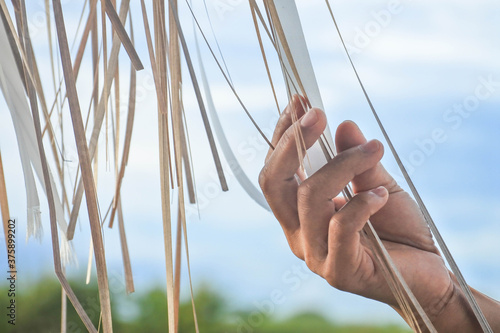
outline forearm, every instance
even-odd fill
[[[500,331],[500,302],[497,301],[485,295],[474,289],[472,291],[478,302],[480,307],[482,310],[491,327],[494,332],[499,333]]]
[[[451,332],[456,333],[483,332],[474,314],[463,293],[460,289],[457,283],[455,283],[455,291],[447,305],[439,316],[433,320],[435,326],[438,332],[443,333]],[[494,332],[500,333],[500,303],[477,291],[471,288],[473,294],[477,300],[478,304]]]

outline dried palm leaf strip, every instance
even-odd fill
[[[208,118],[207,113],[196,76],[189,52],[180,23],[175,5],[172,0],[169,0],[173,15],[172,16],[177,26],[178,33],[180,44],[181,44],[185,59],[198,103],[207,136],[212,153],[213,158],[217,171],[220,183],[223,191],[227,191],[228,188],[221,162],[219,156],[210,124]]]
[[[68,299],[63,287],[61,285],[61,333],[66,333],[67,331],[67,299]],[[65,274],[65,270],[63,267],[63,274]]]
[[[50,2],[49,0],[45,0],[44,2],[46,19],[47,33],[48,40],[49,46],[49,52],[51,68],[52,78],[53,87],[54,93],[57,91],[56,84],[55,66],[54,63],[53,46],[52,37],[52,27],[51,23],[50,6]]]
[[[28,71],[33,74],[33,81],[34,87],[38,95],[46,123],[46,128],[49,128],[49,140],[60,181],[63,183],[64,178],[62,174],[62,168],[59,156],[60,152],[56,146],[56,139],[54,130],[51,123],[42,86],[37,64],[36,63],[36,57],[33,56],[33,67]],[[17,65],[20,64],[20,73],[24,72],[22,60],[20,58],[22,54],[27,54],[24,48],[19,50],[15,45],[15,41],[17,37],[15,31],[11,30],[11,26],[6,23],[6,14],[2,11],[2,16],[4,19],[4,24],[10,44]],[[17,2],[15,8],[17,8],[15,12],[19,35],[22,39],[23,32],[21,15],[20,10],[20,4]],[[26,79],[23,73],[21,77],[26,90]],[[67,196],[63,194],[63,201],[68,205],[68,200]],[[30,52],[34,53],[31,44],[30,47]]]
[[[192,167],[192,161],[189,149],[190,149],[187,134],[187,128],[185,129],[183,125],[180,129],[181,133],[181,141],[182,157],[186,179],[186,184],[188,191],[188,196],[190,204],[196,204],[196,189],[194,175],[194,171]],[[183,124],[186,125],[184,109],[182,110],[183,118]],[[180,105],[183,105],[182,100]]]
[[[89,3],[89,14],[80,42],[75,59],[73,63],[73,70],[75,78],[77,80],[87,42],[90,31],[91,30],[96,32],[94,33],[97,39],[97,26],[96,11],[96,6],[97,0],[92,0]],[[55,108],[62,108],[64,105],[67,97],[66,93],[61,103],[57,103],[58,97],[59,99],[63,82],[63,79],[61,79],[58,86],[57,90],[54,88],[56,90],[54,100],[52,104],[49,114],[50,119]],[[47,129],[47,124],[42,133],[44,135]],[[98,90],[98,84],[97,87],[94,83],[94,90]],[[93,72],[96,73],[95,67]],[[98,101],[98,98],[95,99]],[[97,50],[97,43],[96,48]]]
[[[208,81],[198,41],[196,31],[195,32],[195,43],[199,65],[200,78],[203,86],[208,108],[212,122],[212,125],[217,136],[219,144],[226,160],[233,174],[241,186],[254,201],[263,208],[270,211],[270,208],[262,193],[253,183],[244,171],[234,153],[224,132],[222,125],[218,116],[213,98]]]
[[[228,67],[225,60],[215,33],[214,30],[211,18],[209,14],[207,3],[207,1],[203,0],[204,7],[205,11],[209,24],[218,52],[220,56],[226,72],[230,81],[231,81],[232,84],[232,81]],[[192,5],[192,0],[189,0],[191,7]]]
[[[197,93],[198,100],[201,110],[203,102],[201,98],[200,90],[193,78],[195,78],[194,71],[184,38],[178,17],[177,6],[177,0],[169,0],[169,31],[170,35],[169,46],[169,60],[171,81],[172,121],[172,126],[174,138],[174,148],[176,170],[178,185],[178,208],[179,216],[178,220],[182,225],[184,240],[191,298],[195,329],[197,333],[199,332],[198,322],[196,312],[190,267],[190,260],[187,236],[187,232],[184,197],[184,190],[182,170],[182,141],[186,137],[182,137],[184,124],[183,123],[181,99],[182,78],[181,71],[181,63],[179,41],[182,44],[186,61],[190,70],[191,79]],[[213,138],[211,139],[211,129],[207,119],[206,110],[202,115],[209,138],[213,143],[212,153],[219,173],[219,177],[223,189],[227,190],[227,186]],[[181,243],[179,237],[177,240],[177,248],[180,249]],[[176,332],[178,329],[177,324],[179,319],[175,317],[176,323]],[[179,285],[173,288],[180,289],[180,279],[178,279]],[[180,250],[176,255],[180,257]],[[174,305],[178,308],[179,304]]]
[[[8,245],[8,241],[9,229],[8,225],[10,218],[10,214],[9,210],[8,199],[3,167],[2,158],[0,152],[0,207],[3,227],[5,239],[5,243],[7,248],[7,253],[9,253]],[[16,268],[9,265],[9,270],[16,271]]]
[[[199,333],[198,321],[194,299],[194,295],[192,283],[192,277],[190,267],[190,261],[189,248],[187,234],[187,228],[185,210],[184,198],[184,194],[183,187],[179,187],[178,204],[180,216],[180,219],[182,223],[182,227],[183,231],[186,259],[189,281],[190,292],[194,323],[196,333]]]
[[[125,230],[122,205],[121,203],[120,190],[118,193],[118,200],[114,197],[112,202],[109,207],[103,220],[102,218],[103,224],[106,219],[114,204],[116,203],[118,214],[119,233],[125,277],[126,290],[128,294],[134,292],[135,288],[134,287],[131,263]],[[129,113],[128,117],[126,139],[122,161],[122,167],[123,165],[123,160],[127,161],[129,152],[130,143],[130,139],[132,132],[132,126],[134,117],[135,109],[136,74],[135,68],[131,64],[130,93]],[[115,123],[112,123],[113,127],[113,144],[115,150],[118,146],[117,142],[116,127]],[[118,166],[118,153],[114,152],[115,159],[114,163]],[[131,13],[130,18],[131,29],[132,27]],[[133,41],[133,32],[131,30],[132,39]]]
[[[255,0],[249,0],[249,2],[251,9],[255,12],[266,32],[274,47],[275,45],[275,38],[273,33],[269,28],[270,23],[266,23],[266,22],[260,10],[260,9]],[[268,15],[268,22],[269,22],[270,17]],[[266,13],[267,15],[267,10]]]
[[[177,219],[176,238],[175,257],[174,278],[174,317],[175,323],[176,333],[178,332],[179,322],[179,312],[180,296],[181,274],[182,240],[182,222],[181,217],[180,206],[178,203],[178,214]]]
[[[141,6],[146,38],[156,91],[158,110],[159,157],[162,216],[165,256],[167,291],[167,309],[169,332],[175,332],[174,287],[172,249],[171,220],[170,203],[169,170],[166,170],[170,164],[169,158],[167,137],[167,111],[166,92],[161,91],[161,79],[158,66],[155,59],[155,52],[151,36],[145,3],[141,0]],[[159,35],[158,29],[163,30],[158,25],[164,11],[159,12],[155,6],[154,10],[155,22],[155,41]],[[162,57],[162,52],[165,52],[165,47],[163,43],[157,43],[157,52],[157,57]],[[159,0],[154,5],[160,5]],[[158,48],[163,48],[159,51]],[[163,27],[165,27],[164,20]]]
[[[30,72],[30,68],[18,70],[14,56],[14,52],[9,47],[10,45],[7,31],[13,26],[4,24],[0,27],[2,42],[7,47],[0,58],[0,86],[4,94],[5,100],[9,108],[16,134],[24,177],[27,197],[27,239],[32,236],[38,238],[42,235],[40,204],[33,172],[35,172],[41,183],[43,189],[45,192],[45,185],[43,181],[43,172],[37,146],[37,141],[30,108],[26,99],[26,85],[20,76]],[[67,226],[64,220],[64,214],[62,206],[57,195],[54,197],[57,216],[57,221],[63,232],[65,232]],[[25,60],[22,64],[27,63],[25,55],[24,48],[21,44],[18,36],[15,33],[11,36],[17,41],[13,47],[17,49],[20,44],[19,54],[23,54]],[[10,13],[4,12],[3,18],[5,23],[10,20]],[[55,183],[52,183],[53,191],[56,193]]]
[[[36,57],[34,55],[33,59],[33,66],[32,73],[34,74],[35,84],[35,89],[37,93],[46,125],[45,126],[48,130],[49,140],[51,149],[55,162],[57,171],[61,185],[62,189],[62,202],[69,208],[69,203],[68,198],[64,189],[64,181],[63,166],[62,162],[59,157],[59,155],[64,156],[61,148],[63,144],[62,140],[60,146],[58,146],[54,128],[53,128],[50,116],[47,107],[46,101],[40,76],[38,68],[36,61]],[[30,45],[31,49],[30,51],[33,55],[34,51]]]
[[[169,34],[168,52],[168,56],[170,80],[170,96],[172,124],[173,143],[174,151],[177,186],[181,188],[182,168],[181,135],[180,131],[182,124],[182,118],[181,114],[182,110],[180,97],[182,93],[181,89],[182,85],[181,62],[180,55],[178,31],[174,18],[173,19],[172,7],[169,7],[169,26],[168,30]],[[176,9],[177,4],[177,0],[173,0]]]
[[[115,118],[115,141],[114,139],[115,145],[114,150],[115,154],[114,159],[115,157],[114,169],[115,167],[115,177],[119,176],[118,175],[118,170],[119,166],[118,162],[119,158],[119,146],[120,140],[119,140],[121,132],[120,133],[121,128],[120,105],[120,67],[118,61],[117,68],[115,75],[114,84]],[[116,0],[111,1],[113,8],[116,8]],[[113,38],[118,38],[116,34],[113,34]],[[118,179],[116,177],[115,181],[116,183]],[[112,31],[115,31],[114,27]],[[115,202],[112,204],[116,204]]]
[[[94,247],[100,302],[103,320],[103,329],[105,333],[112,333],[112,323],[110,299],[104,247],[100,226],[96,192],[95,185],[92,174],[91,159],[86,141],[81,112],[71,62],[63,15],[60,0],[53,0],[53,6],[54,16],[57,29],[57,33],[66,88],[77,148],[80,163],[80,167],[84,184],[91,231]]]
[[[122,203],[121,205],[121,198],[118,202],[118,222],[120,241],[121,249],[122,253],[122,257],[124,268],[126,289],[127,295],[135,291],[132,269],[129,251],[127,241],[125,229],[125,225],[124,221]]]
[[[133,65],[136,70],[142,70],[144,67],[124,27],[113,5],[110,0],[105,0],[105,10],[107,15],[110,20],[113,27],[114,31],[120,39]]]
[[[26,86],[25,77],[23,71],[23,61],[22,63],[20,52],[17,46],[16,41],[13,35],[13,33],[7,21],[6,15],[2,6],[2,10],[0,10],[0,18],[2,19],[2,23],[4,26],[5,30],[7,33],[7,35],[10,47],[14,56],[15,62],[17,68],[19,73],[19,77],[21,78],[24,89],[26,90]]]
[[[54,93],[56,93],[57,89],[56,80],[54,58],[53,50],[51,17],[50,4],[49,0],[44,1],[46,19],[47,35],[49,46],[50,65],[51,65],[52,82]],[[61,296],[61,333],[66,333],[67,311],[67,298],[63,288],[62,287]],[[61,163],[61,174],[62,176],[60,180],[62,192],[63,210],[66,207],[69,212],[71,210],[67,197],[67,193],[64,179],[65,163]],[[64,138],[63,116],[58,103],[57,105],[57,110],[59,115],[60,131],[60,137]],[[46,123],[42,132],[42,138],[47,130],[51,124],[46,119]],[[61,154],[64,160],[65,153],[64,144],[64,139],[61,142]],[[49,121],[50,119],[50,113],[49,115]],[[82,15],[83,17],[83,10]]]
[[[45,99],[38,69],[34,57],[34,65],[35,69],[33,73],[35,77],[35,88],[39,95],[43,113],[46,120],[46,124],[42,133],[42,138],[48,128],[52,151],[55,159],[58,172],[63,191],[62,192],[64,204],[69,208],[69,204],[64,183],[63,169],[64,165],[59,162],[59,154],[64,155],[61,151],[57,151],[56,146],[57,142],[54,134],[54,130],[50,121],[54,109],[57,105],[58,109],[63,106],[66,99],[66,94],[61,104],[57,103],[58,98],[62,84],[62,80],[61,80],[53,103],[50,112],[47,111]],[[79,70],[88,35],[89,23],[93,16],[95,18],[95,11],[91,10],[89,17],[80,45],[76,58],[74,67],[75,77],[77,77]],[[50,10],[46,15],[48,19],[47,25],[50,32]],[[78,26],[79,28],[83,17],[83,10]],[[55,90],[55,75],[52,68],[54,85]],[[49,32],[49,44],[52,45],[51,36]],[[92,0],[94,7],[97,0]],[[50,52],[52,57],[52,46]],[[51,60],[52,67],[53,65],[53,60]],[[64,145],[63,141],[60,145]],[[61,122],[61,129],[62,127],[62,120]]]
[[[223,69],[223,68],[216,56],[197,19],[191,7],[188,2],[187,5],[193,17],[197,27],[207,46],[221,73],[228,84],[231,90],[244,111],[253,125],[257,130],[266,143],[271,147],[273,147],[270,141],[263,132],[254,119],[243,102],[229,78]]]
[[[84,52],[86,47],[89,35],[93,25],[96,23],[96,6],[97,0],[91,0],[89,3],[89,14],[87,18],[86,24],[82,35],[75,59],[73,63],[73,69],[75,78],[77,78],[83,57]]]
[[[88,20],[90,25],[91,33],[91,42],[92,64],[93,71],[94,75],[93,80],[92,100],[92,104],[94,120],[94,126],[96,123],[96,117],[98,108],[99,100],[99,67],[100,57],[99,40],[98,33],[99,35],[98,22],[97,15],[94,14],[91,20]],[[93,162],[94,176],[97,177],[98,168],[99,162],[98,154],[98,150],[96,147],[96,153],[95,153]],[[97,9],[97,3],[93,0],[89,5],[89,11],[96,13]],[[73,195],[75,195],[76,187],[76,182],[78,179],[78,169],[77,171],[77,176],[75,180],[75,185]],[[85,130],[87,130],[87,124],[86,122]],[[90,112],[88,114],[90,117]]]
[[[98,23],[95,13],[89,23],[91,31],[91,37],[92,59],[92,66],[94,75],[93,80],[93,88],[92,92],[94,115],[97,111],[99,100],[99,56]],[[90,11],[96,13],[96,0],[89,3]],[[97,158],[93,159],[97,161]]]
[[[295,62],[293,61],[293,57],[290,50],[287,39],[285,37],[282,25],[278,15],[274,1],[270,0],[264,2],[269,11],[275,30],[279,37],[280,44],[285,54],[293,74],[295,78],[299,78],[299,76]],[[301,94],[306,97],[307,95],[304,87],[301,80],[298,80],[297,83],[299,87]]]
[[[24,48],[18,36],[15,32],[16,30],[14,26],[7,7],[5,0],[0,0],[0,6],[3,13],[3,18],[5,18],[4,24],[8,27],[7,31],[12,31],[12,36],[17,47],[17,48],[12,48],[14,54],[16,49],[17,49],[19,53],[21,61],[23,66],[21,66],[20,73],[23,73],[23,69],[27,73],[21,74],[21,78],[22,76],[25,84],[26,82],[26,75],[35,87],[33,76],[28,64],[26,55],[24,51],[23,52]]]
[[[105,12],[106,10],[106,2],[101,0],[101,24],[102,34],[103,56],[103,72],[104,82],[108,81],[108,48],[107,25]],[[102,95],[105,101],[104,107],[105,127],[105,146],[106,168],[107,168],[109,164],[109,114],[108,110],[109,106],[109,99],[110,91],[104,90]],[[97,167],[94,171],[94,176],[97,180]],[[116,67],[118,68],[118,58]],[[112,77],[114,78],[114,73]]]
[[[50,218],[54,260],[55,270],[57,276],[66,293],[72,302],[76,310],[89,332],[97,332],[91,321],[72,290],[67,281],[62,270],[59,246],[58,233],[56,221],[56,212],[54,203],[54,199],[50,177],[41,134],[41,127],[37,104],[36,93],[31,82],[27,80],[27,88],[31,106],[34,125],[37,139],[37,143],[43,171],[43,175],[46,191],[48,201]],[[24,38],[27,45],[31,44],[29,37],[27,25],[24,25]],[[27,47],[27,57],[28,65],[32,65],[32,58],[31,47]],[[22,18],[26,23],[26,13],[24,5],[24,1],[21,2],[22,10]]]
[[[165,5],[165,0],[153,1],[154,23],[154,33],[156,62],[158,89],[164,102],[168,103],[169,88],[167,58],[167,49],[168,45],[166,28]],[[165,128],[166,132],[166,152],[170,158],[171,157],[170,137],[168,121],[169,117],[166,117],[167,125]],[[169,157],[168,162],[168,169],[171,189],[174,189],[174,180],[172,162]],[[162,110],[166,115],[168,112],[168,104],[162,106]]]
[[[167,123],[166,121],[167,115],[162,113],[159,109],[158,116],[160,160],[160,177],[162,209],[163,230],[165,253],[166,274],[167,282],[167,307],[169,327],[169,332],[175,332],[174,291],[172,248],[171,220],[170,201],[169,173],[166,168],[169,163],[169,157],[166,148],[167,142],[166,137],[167,133],[166,129]]]
[[[281,114],[281,109],[279,105],[274,85],[270,71],[265,51],[262,39],[260,32],[259,25],[257,20],[256,11],[258,11],[258,7],[255,0],[249,0],[252,16],[253,21],[259,44],[260,49],[263,59],[265,65],[266,71],[268,78],[273,94],[274,99],[277,107],[278,113]]]
[[[451,269],[455,275],[459,284],[481,327],[484,332],[493,332],[488,322],[480,308],[468,285],[439,231],[420,195],[399,156],[380,119],[369,97],[351,58],[346,46],[339,28],[328,0],[326,0],[327,6],[344,49],[348,57],[349,61],[371,110],[396,161],[411,191],[421,210],[426,221],[442,251]]]
[[[214,130],[218,138],[219,144],[224,155],[234,175],[239,183],[254,201],[266,210],[270,210],[267,202],[260,191],[256,188],[242,169],[233,152],[225,135],[216,110],[206,75],[197,38],[197,34],[195,32],[195,41],[197,53],[199,61],[200,73],[207,101],[207,106],[211,117]],[[197,27],[220,70],[238,101],[253,124],[263,138],[271,148],[274,148],[268,139],[256,123],[246,107],[241,100],[228,76],[227,76],[208,41],[189,3],[186,2],[192,14],[193,20]],[[267,26],[265,31],[268,31]],[[272,38],[270,34],[268,35]]]
[[[97,0],[93,0],[89,2],[89,14],[87,20],[77,52],[73,66],[74,75],[76,80],[78,76],[87,42],[90,30],[92,30],[92,37],[93,43],[92,47],[94,75],[94,82],[92,99],[94,100],[94,112],[96,112],[97,106],[99,100],[98,95],[98,58],[97,35],[98,31],[97,26],[96,8]],[[61,79],[50,110],[48,118],[50,119],[55,108],[59,109],[63,107],[67,98],[67,93],[65,93],[64,97],[60,103],[58,103],[58,99],[60,96],[63,80]],[[94,167],[94,175],[97,180],[97,158],[96,156]],[[41,136],[43,136],[51,123],[47,122]],[[75,220],[72,227],[70,228],[71,232],[71,240],[73,236]],[[75,182],[78,183],[79,174],[80,170],[78,168]],[[68,200],[65,193],[65,202],[70,210]],[[80,27],[81,21],[83,17],[83,10],[82,13],[78,27]],[[73,196],[74,199],[77,188],[75,185]],[[87,129],[88,117],[85,127],[85,131]],[[64,188],[64,193],[67,192]],[[76,40],[75,38],[73,45]]]
[[[105,75],[105,80],[98,106],[97,111],[95,114],[93,130],[92,131],[88,148],[91,160],[96,156],[97,144],[99,136],[104,119],[106,106],[107,106],[109,93],[114,79],[114,74],[116,71],[119,51],[121,44],[119,38],[116,38],[113,43],[109,59],[109,63],[106,72],[110,75]],[[84,188],[83,187],[82,178],[77,183],[78,184],[70,217],[70,221],[68,227],[68,239],[72,239],[74,235],[74,232],[83,195]],[[128,12],[130,0],[122,0],[119,15],[120,19],[124,22]]]
[[[180,277],[182,245],[182,216],[181,207],[184,195],[182,166],[183,158],[182,147],[183,133],[181,96],[182,92],[181,89],[182,83],[181,64],[178,32],[177,27],[173,18],[172,7],[169,7],[169,28],[168,59],[170,71],[170,93],[169,97],[172,122],[172,126],[174,154],[177,184],[179,190],[178,197],[178,206],[177,227],[175,251],[174,284],[174,313],[175,329],[174,333],[178,333],[179,313],[180,285],[181,281]],[[196,312],[194,312],[196,329],[197,330]],[[176,6],[178,0],[174,0]]]
[[[275,39],[278,56],[282,65],[282,68],[286,71],[285,79],[289,92],[289,99],[293,95],[290,91],[290,85],[298,86],[299,90],[297,93],[308,99],[308,96],[303,84],[293,57],[279,17],[274,1],[264,1],[265,8],[268,14],[270,22],[272,22],[273,32],[276,33]],[[294,133],[297,138],[300,138],[296,142],[299,160],[303,161],[305,156],[303,154],[305,143],[299,127],[294,127]],[[292,121],[296,122],[296,113],[292,111]],[[281,55],[284,51],[287,61],[284,61],[285,58]],[[302,167],[302,162],[301,163],[301,169]]]
[[[125,137],[124,141],[124,145],[120,167],[119,171],[117,175],[117,179],[113,203],[113,207],[111,212],[109,224],[109,228],[113,227],[114,220],[117,207],[118,200],[120,199],[120,193],[122,181],[125,173],[125,169],[128,161],[134,121],[135,111],[136,87],[136,72],[134,68],[131,68],[130,75],[130,85],[128,107],[128,111]],[[133,34],[132,25],[130,25],[131,31],[131,36],[133,40]],[[118,137],[117,134],[115,140],[118,141]],[[130,17],[130,23],[131,21],[131,15]],[[118,129],[118,123],[116,127]],[[115,154],[115,155],[117,159],[117,155]]]

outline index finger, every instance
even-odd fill
[[[297,203],[297,182],[294,176],[300,164],[298,149],[306,149],[314,144],[326,127],[326,116],[321,110],[313,108],[306,113],[300,120],[288,128],[282,136],[273,152],[261,172],[259,178],[259,183],[268,202],[275,215],[284,229],[286,234],[294,231],[299,227],[299,223]],[[300,139],[303,139],[303,144],[306,146],[298,145]],[[302,138],[296,137],[299,132],[302,134]]]
[[[274,147],[276,147],[279,141],[285,132],[294,122],[302,117],[305,113],[304,108],[305,102],[304,98],[298,95],[294,95],[290,102],[282,113],[279,119],[274,132],[271,142]],[[270,147],[266,156],[265,160],[266,164],[274,150],[272,147]]]

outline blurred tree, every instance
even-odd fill
[[[411,332],[407,329],[396,326],[370,326],[336,325],[317,313],[301,313],[285,320],[277,320],[254,310],[235,312],[228,308],[228,302],[219,294],[206,285],[202,285],[197,288],[195,299],[198,322],[201,333],[301,333],[305,332],[326,333],[396,333]],[[39,333],[60,333],[61,289],[57,281],[51,277],[45,277],[28,287],[18,286],[16,296],[17,317],[15,326],[8,324],[5,314],[0,324],[0,332]],[[114,325],[114,331],[118,333],[157,332],[166,332],[167,322],[167,308],[164,288],[157,287],[147,292],[130,295],[114,295],[112,302]],[[99,319],[99,298],[96,284],[85,285],[81,283],[72,283],[73,289],[96,327]],[[179,333],[195,333],[191,301],[187,300],[180,305]],[[67,319],[67,333],[83,333],[87,331],[72,306],[68,301]],[[1,301],[7,300],[7,285],[0,288]]]

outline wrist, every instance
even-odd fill
[[[441,311],[432,317],[431,319],[437,331],[445,333],[449,332],[458,333],[483,332],[479,323],[476,318],[472,309],[454,276],[452,274],[452,285],[453,291],[449,297],[449,299],[443,307]],[[470,288],[480,308],[491,327],[494,332],[500,332],[500,303],[472,288]]]
[[[456,333],[465,332],[481,332],[481,328],[473,312],[457,282],[453,278],[452,285],[453,289],[448,301],[444,306],[440,312],[435,314],[431,319],[437,331],[445,333],[450,332]]]

